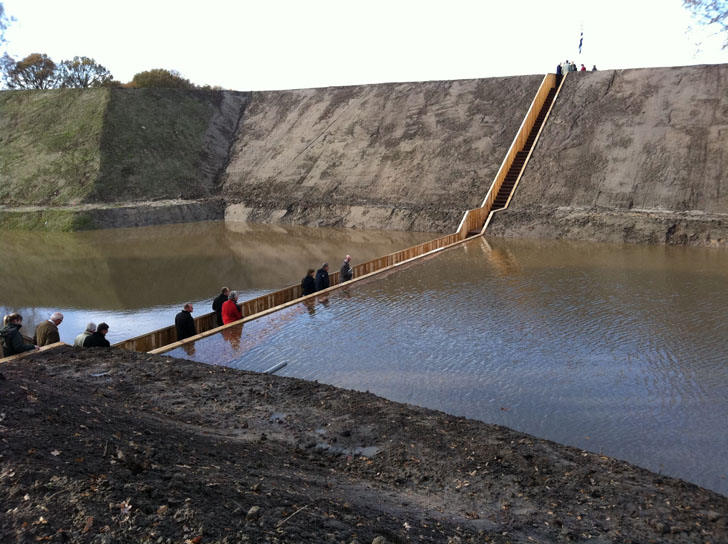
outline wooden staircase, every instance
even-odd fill
[[[498,193],[492,206],[491,211],[504,208],[505,207],[522,172],[524,165],[546,116],[552,104],[558,88],[555,86],[549,90],[548,94],[525,143],[522,149],[518,151]]]

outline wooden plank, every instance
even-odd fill
[[[41,347],[40,348],[14,355],[2,358],[0,358],[0,363],[5,363],[13,361],[19,359],[28,357],[47,350],[53,349],[57,347],[67,345],[63,342],[59,342]]]

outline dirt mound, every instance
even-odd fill
[[[62,348],[3,365],[0,383],[0,503],[0,539],[4,542],[361,542],[544,542],[588,540],[595,542],[718,542],[728,539],[728,499],[688,483],[654,474],[623,462],[538,439],[500,427],[388,401],[375,396],[294,379],[255,374],[164,357],[110,350]]]

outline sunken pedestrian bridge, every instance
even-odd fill
[[[347,285],[399,267],[457,246],[474,237],[483,235],[494,213],[506,208],[510,202],[555,100],[563,80],[559,81],[554,74],[546,74],[508,151],[480,207],[466,211],[456,232],[394,253],[353,266],[353,279]],[[214,313],[209,313],[195,318],[196,335],[180,341],[176,341],[176,330],[174,326],[165,327],[118,343],[113,346],[128,350],[161,354],[252,321],[288,307],[309,300],[340,288],[343,284],[339,283],[339,272],[331,272],[330,277],[331,285],[328,289],[303,297],[300,285],[292,285],[241,303],[244,319],[218,327]]]

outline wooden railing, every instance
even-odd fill
[[[546,74],[513,142],[510,147],[492,184],[482,203],[482,207],[487,208],[489,212],[496,197],[511,166],[517,153],[523,148],[549,92],[556,83],[556,74]],[[480,225],[484,228],[484,223]]]
[[[489,213],[486,221],[483,226],[483,233],[485,231],[492,220],[495,213],[505,210],[509,205],[517,187],[520,182],[523,172],[534,151],[536,145],[544,128],[556,101],[558,95],[563,87],[565,81],[568,74],[564,74],[559,84],[550,107],[545,116],[530,150],[524,162],[523,168],[517,179],[509,196],[504,206]],[[557,81],[555,74],[547,74],[544,82],[549,81],[550,85],[555,85]],[[536,113],[538,115],[544,102],[542,101]],[[528,135],[533,127],[531,122],[531,126],[528,130]],[[495,195],[499,194],[496,190]],[[551,79],[547,79],[551,75]]]
[[[4,363],[8,362],[33,355],[42,351],[46,351],[58,347],[68,345],[62,342],[59,342],[51,344],[32,350],[23,352],[19,354],[14,355],[2,358],[0,358],[0,363]],[[32,339],[31,341],[27,343],[32,343]]]
[[[449,247],[465,239],[468,231],[461,232],[439,238],[377,258],[356,265],[352,267],[354,281],[430,253]],[[242,302],[241,305],[245,319],[260,316],[274,308],[280,308],[291,302],[302,298],[301,286],[298,284]],[[184,342],[177,342],[176,327],[172,325],[115,344],[113,346],[132,351],[157,352],[163,347],[173,349]],[[227,327],[218,327],[214,312],[194,318],[197,335],[186,341],[194,341],[200,338],[200,334],[220,330]],[[331,287],[327,291],[336,289],[341,286],[339,282],[339,271],[329,273]]]

